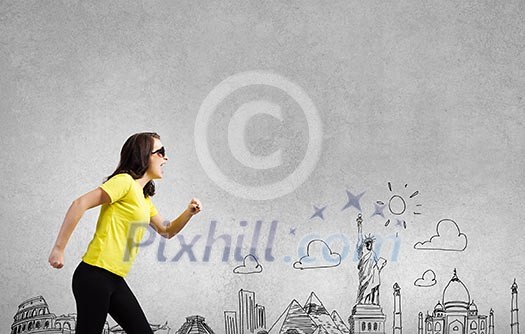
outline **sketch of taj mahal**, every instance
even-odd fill
[[[494,334],[494,314],[492,308],[489,316],[478,314],[478,309],[475,303],[470,297],[470,293],[462,281],[458,278],[456,270],[454,270],[453,276],[443,291],[443,295],[442,300],[437,302],[432,313],[423,318],[423,313],[419,312],[418,323],[418,334],[460,334],[464,333],[475,334]]]

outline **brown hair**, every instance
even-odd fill
[[[129,137],[124,144],[120,153],[120,161],[116,169],[107,179],[108,180],[112,177],[118,174],[125,173],[129,174],[133,179],[137,179],[143,176],[149,167],[150,156],[153,150],[154,138],[160,139],[160,136],[154,132],[144,132],[142,133],[137,133]],[[155,185],[152,179],[143,188],[144,197],[149,197],[155,195]]]

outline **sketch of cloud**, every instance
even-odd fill
[[[236,274],[253,274],[260,273],[263,271],[263,267],[259,264],[257,259],[254,255],[248,254],[250,255],[245,256],[243,260],[243,264],[238,266],[234,268],[233,272]]]
[[[460,231],[459,226],[453,220],[447,219],[443,219],[437,223],[436,230],[437,234],[432,236],[429,240],[422,242],[417,242],[414,246],[415,249],[422,250],[431,250],[454,251],[463,251],[466,249],[468,241],[466,235]]]
[[[427,269],[423,274],[422,277],[417,279],[414,283],[415,286],[420,287],[429,287],[433,286],[437,283],[436,278],[435,272],[431,269]]]
[[[316,239],[310,241],[307,247],[307,255],[302,257],[297,261],[293,265],[294,269],[311,269],[326,268],[337,267],[341,262],[341,255],[337,253],[332,251],[325,241]]]

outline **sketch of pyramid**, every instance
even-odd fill
[[[313,291],[309,297],[304,307],[305,312],[309,315],[318,327],[322,327],[325,333],[330,334],[340,334],[344,333],[339,329],[339,326],[335,323],[330,315],[322,303]]]
[[[312,291],[304,307],[305,312],[308,314],[328,314],[325,307],[324,306],[317,296]]]
[[[329,334],[329,333],[326,329],[325,330],[323,326],[319,326],[314,333],[315,334]]]
[[[274,334],[283,334],[290,330],[290,331],[295,330],[299,334],[312,334],[316,331],[317,326],[311,318],[306,313],[299,303],[294,299],[289,305],[272,327],[270,328],[269,333]]]
[[[350,334],[350,331],[348,327],[344,322],[338,313],[334,310],[331,315],[331,317],[334,322],[337,326],[340,331],[345,334]]]
[[[182,326],[175,334],[214,334],[214,332],[205,322],[205,318],[197,315],[193,316],[186,317],[186,322]]]

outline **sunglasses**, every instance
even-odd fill
[[[162,147],[155,151],[151,153],[152,155],[157,154],[162,157],[165,157],[166,155],[165,149],[163,145]]]

